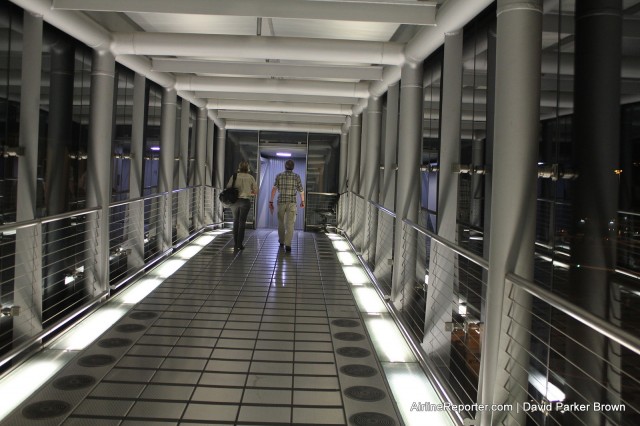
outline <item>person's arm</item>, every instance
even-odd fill
[[[274,186],[272,189],[270,198],[269,203],[269,209],[272,210],[274,209],[274,200],[276,192],[277,192],[277,188]]]
[[[300,194],[301,202],[300,207],[303,208],[305,207],[304,192],[305,191],[301,191]]]

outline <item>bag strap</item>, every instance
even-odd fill
[[[237,179],[237,173],[234,173],[233,175],[233,179],[231,187],[235,187],[236,177]]]

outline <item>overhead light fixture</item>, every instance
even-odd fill
[[[160,151],[160,147],[158,146],[151,146],[150,149],[152,151]]]
[[[291,157],[291,153],[285,152],[277,152],[276,155],[280,157]]]

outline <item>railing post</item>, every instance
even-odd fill
[[[227,184],[224,181],[226,146],[226,131],[224,127],[218,127],[216,139],[216,156],[215,163],[216,161],[214,188],[218,190],[222,189]],[[215,213],[214,222],[223,222],[222,211],[222,206],[217,197],[216,191],[214,189],[214,197],[213,202],[215,206]]]
[[[195,156],[196,168],[195,183],[198,188],[196,200],[195,224],[194,229],[198,230],[202,228],[204,223],[204,195],[206,154],[207,121],[208,121],[206,108],[201,108],[198,110],[196,134],[196,152]]]

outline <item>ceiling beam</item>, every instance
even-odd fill
[[[263,130],[276,131],[299,132],[324,133],[335,134],[340,134],[342,131],[342,126],[338,125],[316,124],[311,125],[292,123],[255,122],[243,121],[226,121],[226,130]]]
[[[361,98],[342,96],[326,96],[304,95],[252,93],[234,92],[197,91],[196,91],[193,95],[199,98],[222,100],[253,100],[258,101],[281,102],[313,103],[353,105],[359,102]]]
[[[217,110],[252,111],[260,111],[280,113],[286,112],[323,114],[344,116],[352,114],[352,107],[348,105],[340,105],[305,103],[291,103],[260,101],[232,100],[222,100],[210,99],[207,103],[207,108]]]
[[[175,87],[178,90],[258,93],[266,93],[329,96],[343,96],[365,98],[369,98],[368,83],[357,83],[335,82],[308,80],[309,81],[297,80],[261,79],[224,77],[206,77],[177,75]]]
[[[189,60],[170,58],[152,58],[152,70],[164,72],[229,75],[257,77],[305,78],[312,79],[335,79],[358,80],[382,80],[382,66],[339,66],[317,65],[300,65],[276,63],[232,62]]]
[[[420,25],[435,25],[436,1],[397,0],[393,2],[374,0],[361,1],[323,0],[244,0],[240,1],[218,0],[102,0],[53,0],[53,9],[70,10],[182,14],[216,15],[221,16],[245,16],[271,18],[304,19],[366,22]]]
[[[134,55],[191,57],[217,59],[227,59],[238,58],[260,60],[274,59],[298,61],[329,62],[345,64],[371,64],[400,65],[404,63],[404,44],[391,42],[304,38],[300,37],[270,37],[208,34],[141,32],[126,33],[118,32],[112,34],[111,50],[115,55]]]
[[[300,123],[319,124],[343,124],[346,120],[346,116],[333,115],[313,114],[287,113],[281,113],[257,111],[224,111],[218,110],[218,116],[226,120],[239,121],[255,121],[278,122]]]

